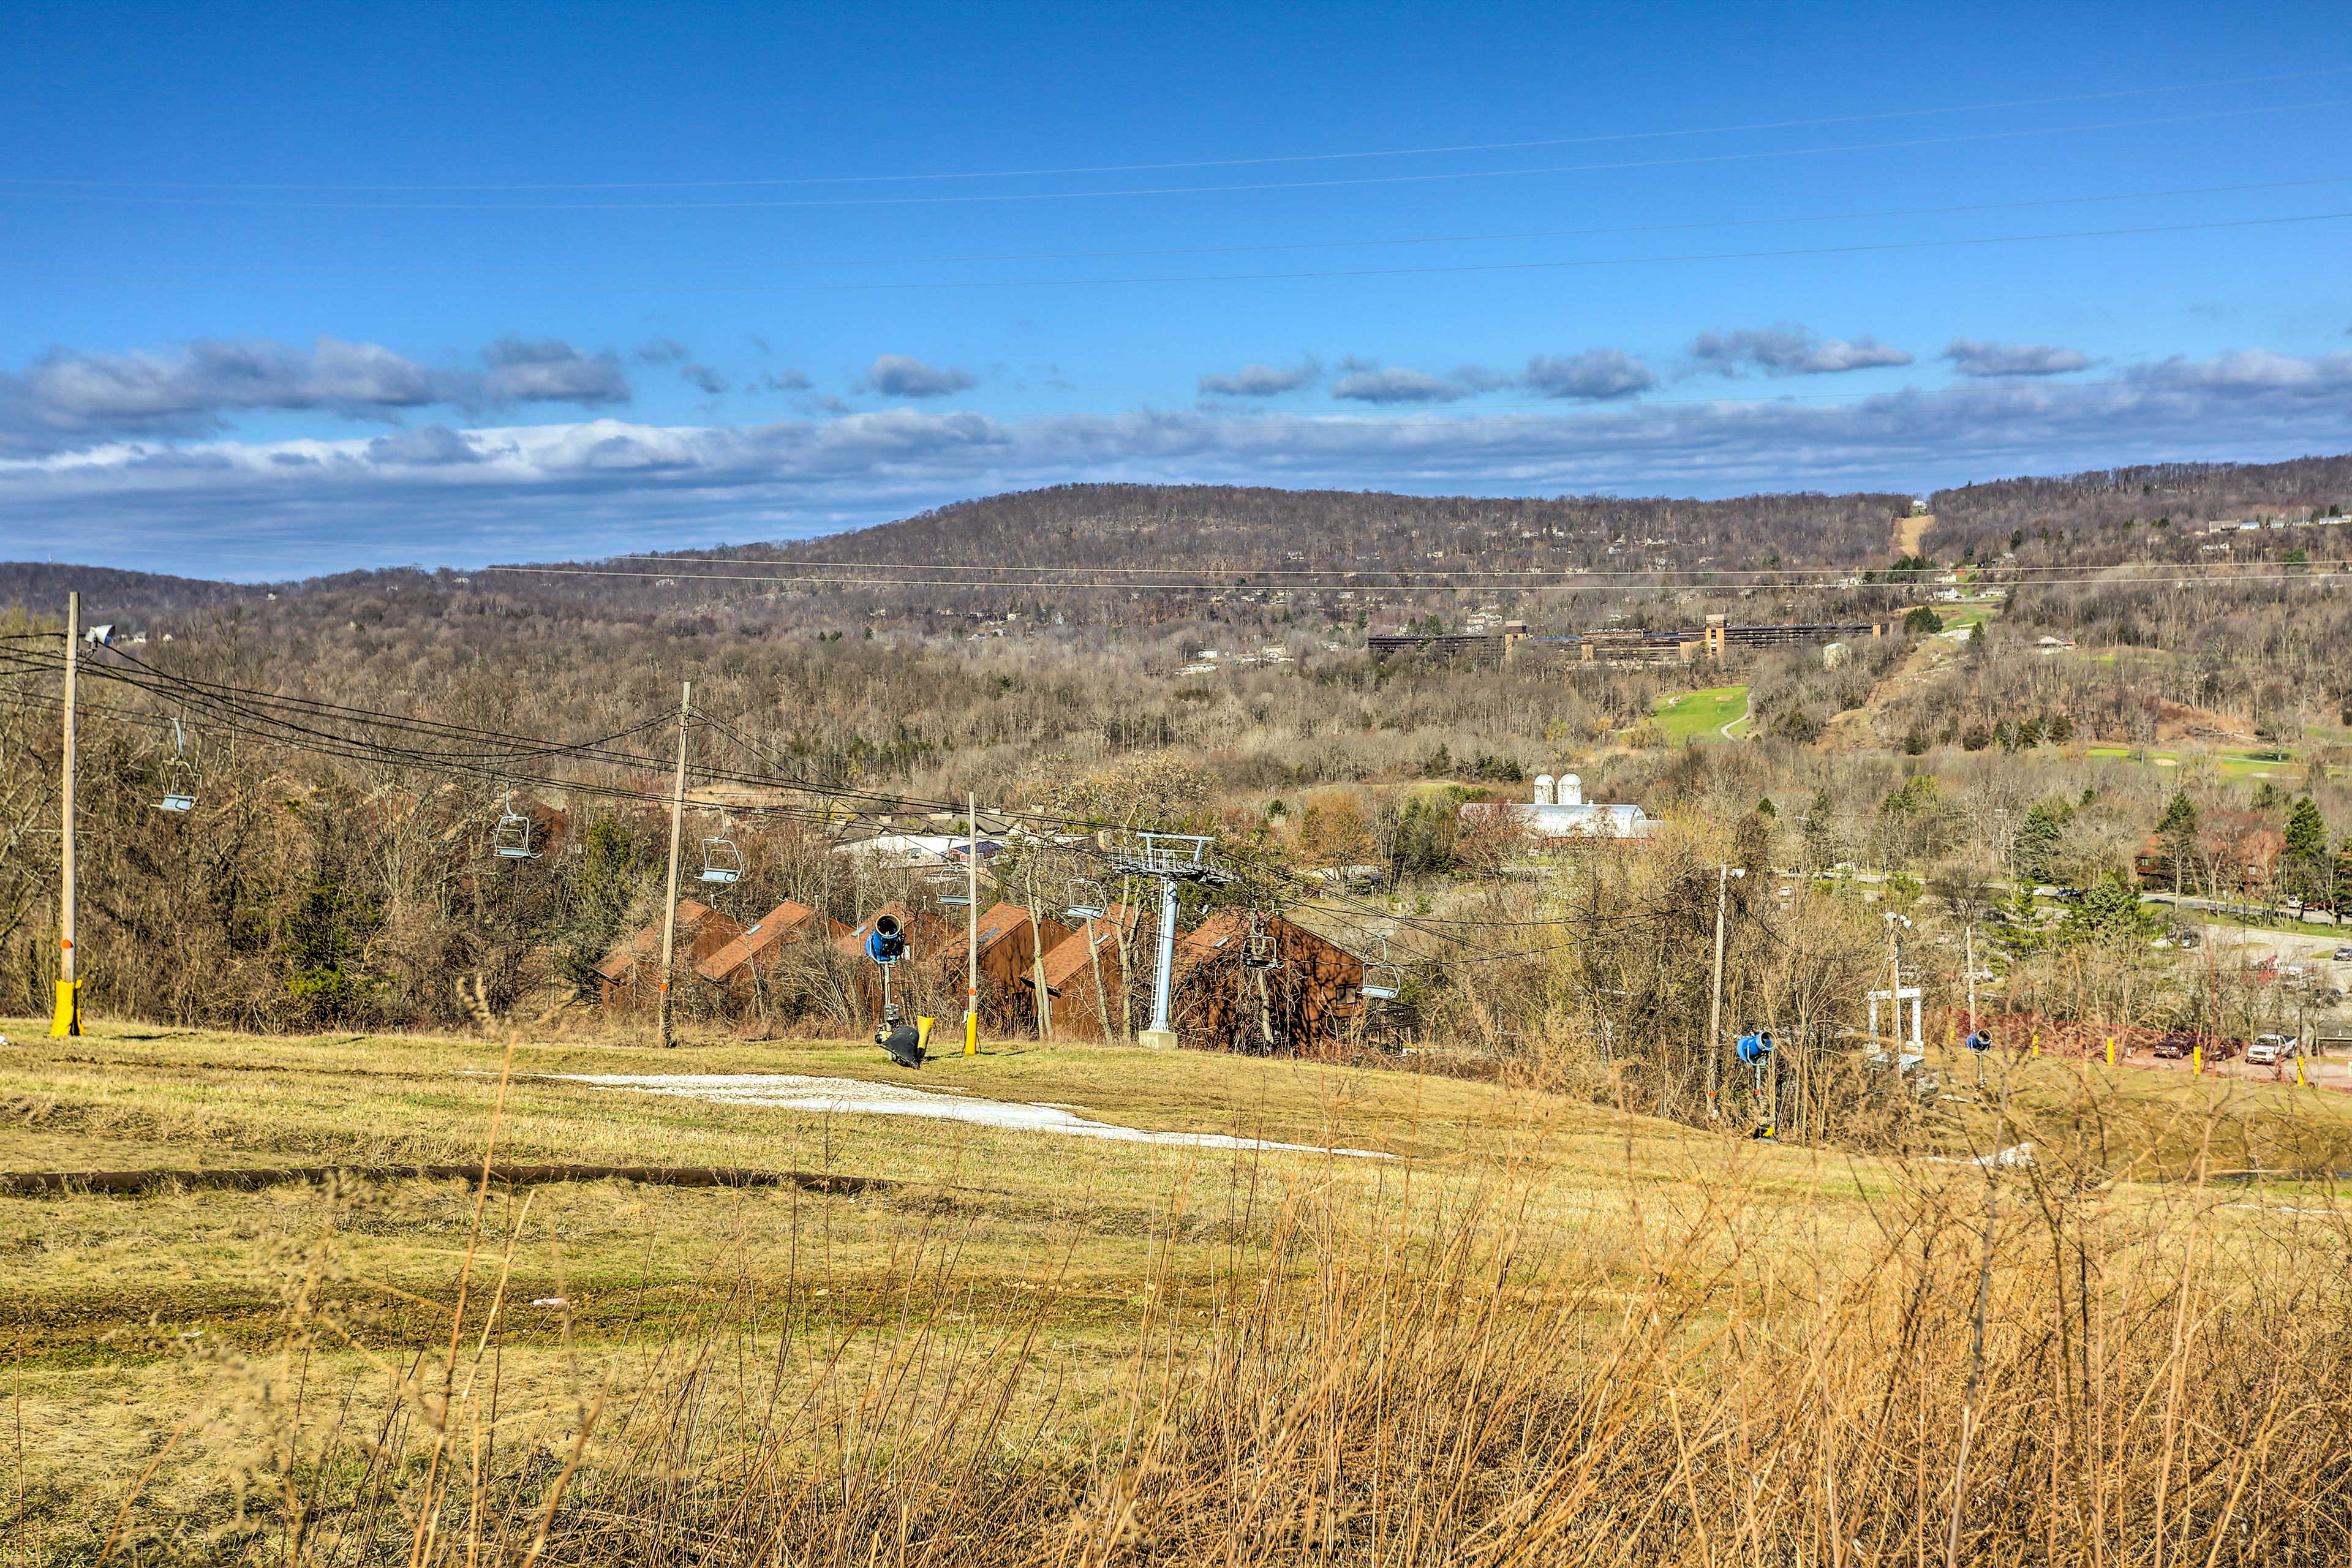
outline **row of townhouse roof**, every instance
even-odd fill
[[[698,900],[678,901],[674,965],[701,983],[694,999],[710,1013],[735,1022],[766,1021],[808,1000],[807,985],[782,983],[794,965],[827,973],[867,1017],[879,1015],[879,974],[864,948],[877,920],[891,916],[909,936],[909,952],[893,984],[910,1013],[932,1006],[943,1017],[961,1012],[967,954],[976,942],[982,1019],[991,1029],[1090,1040],[1118,1038],[1141,1026],[1146,1004],[1129,991],[1127,961],[1133,956],[1139,987],[1148,986],[1155,936],[1149,910],[1118,904],[1074,925],[1013,902],[999,902],[979,915],[975,927],[894,899],[852,927],[788,899],[747,926]],[[1325,1049],[1348,1034],[1363,1014],[1364,960],[1346,948],[1289,921],[1227,910],[1178,934],[1173,1021],[1185,1045],[1208,1047]],[[657,994],[660,926],[657,921],[619,942],[596,967],[604,1007],[610,1016],[651,1012]],[[1242,963],[1244,934],[1255,929],[1273,937],[1278,968],[1253,971]]]

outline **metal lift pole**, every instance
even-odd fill
[[[1157,942],[1157,960],[1151,1022],[1140,1037],[1143,1044],[1152,1048],[1173,1048],[1175,1042],[1170,1022],[1175,933],[1179,912],[1178,881],[1172,877],[1160,878],[1160,905]]]
[[[678,721],[677,749],[669,830],[667,871],[657,999],[657,1042],[666,1049],[674,1046],[670,1013],[670,996],[683,803],[688,757],[688,727],[690,710],[691,681],[683,682]]]

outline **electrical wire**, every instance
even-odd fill
[[[1045,177],[1442,155],[1634,141],[1803,129],[1902,119],[2053,106],[2325,78],[2352,73],[2348,66],[2096,92],[1713,126],[1419,147],[1003,170],[883,174],[552,183],[359,184],[93,180],[0,175],[0,184],[119,188],[225,189],[256,191],[459,192],[710,188]]]
[[[1880,569],[1856,566],[1706,568],[1472,567],[1465,568],[1358,567],[1341,569],[1351,579],[1387,576],[1499,578],[1548,575],[1605,578],[1651,578],[1666,575],[1732,579],[1769,577],[1775,585],[1801,585],[1807,577],[1845,576]],[[1136,570],[1130,565],[1065,566],[968,563],[858,562],[790,559],[770,563],[743,556],[694,556],[657,552],[620,552],[604,560],[751,565],[767,564],[807,570],[911,570],[959,574],[1005,573],[1072,574]],[[2192,569],[2224,574],[2238,563],[2204,562],[2128,562],[2105,565],[1984,565],[1967,568],[2006,581],[2013,575],[2039,573],[2104,573],[2115,571]],[[1157,577],[1265,578],[1329,573],[1329,567],[1256,564],[1241,566],[1148,568]],[[1865,586],[1906,586],[1907,583],[1889,578]],[[1027,586],[1025,579],[1013,579],[1001,586]],[[518,570],[522,568],[496,567],[486,570]]]
[[[259,740],[345,759],[400,763],[618,800],[659,805],[671,798],[664,792],[517,771],[510,764],[519,758],[552,756],[659,767],[662,759],[604,752],[604,745],[669,721],[666,712],[585,742],[565,742],[412,720],[342,704],[282,697],[178,677],[110,648],[135,668],[130,671],[96,665],[91,673],[170,695],[234,728],[239,717],[260,726]],[[1462,947],[1479,947],[1475,957],[1448,959],[1453,963],[1503,962],[1559,951],[1603,929],[1625,931],[1691,920],[1686,903],[1663,902],[1610,916],[1565,914],[1528,920],[1408,915],[1367,905],[1328,902],[1328,889],[1294,870],[1244,852],[1228,852],[1232,887],[1259,901],[1310,889],[1308,896],[1284,899],[1285,907],[1327,913],[1366,930],[1374,921]],[[699,775],[816,795],[825,805],[801,808],[778,803],[726,803],[725,809],[742,816],[775,815],[832,827],[838,825],[833,801],[856,798],[901,810],[953,807],[956,804],[704,767]],[[459,736],[497,742],[505,749],[496,755],[468,757],[373,741],[297,723],[285,715],[237,699],[239,692],[312,715],[368,723],[388,719],[432,730],[438,738]],[[1560,942],[1514,948],[1475,943],[1461,932],[1557,928],[1567,931]],[[706,710],[688,710],[688,720],[772,761],[773,753]],[[1076,825],[1066,815],[996,807],[989,814],[1001,821],[1045,823],[1065,835]],[[1124,869],[1122,858],[1078,837],[1051,846]],[[0,662],[31,668],[25,657],[0,650]],[[5,688],[0,697],[29,700],[40,695]],[[155,714],[133,713],[142,721],[161,721]],[[39,705],[53,708],[61,699],[45,699]]]
[[[503,574],[587,578],[667,579],[675,582],[735,582],[803,586],[958,588],[972,592],[992,589],[1171,593],[1194,595],[1214,591],[1360,592],[1368,589],[1396,593],[1623,593],[1633,587],[1698,589],[1707,584],[1673,582],[1639,584],[1618,583],[1412,584],[1353,582],[1169,583],[1140,579],[1069,583],[954,583],[933,578],[755,574],[510,565],[476,569]],[[2347,574],[2347,565],[2319,563],[2302,570],[2284,573],[2063,579],[2042,578],[2017,586],[2035,586],[2075,583],[2125,586],[2299,581],[2326,583]],[[1741,584],[1737,586],[1805,588],[1827,587],[1832,584],[1801,583]],[[1916,584],[1880,583],[1853,584],[1853,588],[1901,588]],[[1661,568],[1657,575],[1674,575],[1673,570]]]
[[[2207,110],[2178,115],[2061,126],[1980,132],[1878,142],[1496,170],[1460,170],[1219,184],[1141,186],[1103,190],[708,201],[609,202],[436,202],[331,200],[180,195],[135,195],[42,186],[0,187],[0,195],[26,199],[121,205],[320,210],[498,212],[668,212],[992,205],[1176,195],[1213,195],[1412,184],[1737,163],[1839,153],[1899,151],[2204,122],[2278,113],[2307,113],[2343,106],[2352,100],[2339,99]]]

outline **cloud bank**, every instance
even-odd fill
[[[1184,411],[1003,420],[969,413],[902,409],[742,426],[655,426],[616,419],[467,429],[424,426],[366,438],[168,445],[137,438],[0,461],[0,556],[32,559],[61,546],[76,560],[250,579],[277,579],[363,564],[579,558],[680,538],[797,537],[863,525],[964,496],[1079,479],[1252,483],[1481,494],[1591,492],[1726,495],[1766,489],[1880,487],[1908,492],[1995,475],[2177,458],[2260,460],[2352,448],[2352,353],[2301,357],[2256,349],[2150,364],[2111,382],[2072,384],[1991,380],[1832,404],[1791,401],[1603,404],[1583,409],[1311,415]]]
[[[439,404],[475,409],[499,405],[567,403],[592,408],[626,403],[632,395],[617,359],[610,353],[585,354],[559,340],[499,339],[480,353],[481,369],[433,369],[382,345],[320,337],[308,349],[265,339],[192,342],[175,350],[110,354],[55,349],[37,358],[21,375],[0,374],[0,453],[51,451],[121,436],[162,438],[206,435],[224,429],[234,414],[325,411],[353,418],[396,422],[405,412]]]
[[[1938,356],[1950,363],[1957,373],[1969,377],[2048,376],[2073,373],[2087,368],[2091,361],[2078,350],[2044,344],[2006,344],[1991,341],[1955,338]]]
[[[1505,389],[1522,390],[1545,398],[1587,403],[1612,402],[1630,398],[1656,385],[1658,378],[1645,364],[1615,348],[1598,348],[1566,356],[1537,355],[1516,375],[1467,364],[1444,378],[1404,367],[1383,367],[1373,362],[1349,356],[1339,363],[1343,374],[1330,389],[1334,399],[1384,405],[1451,403],[1479,394]]]

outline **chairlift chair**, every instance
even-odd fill
[[[168,764],[166,789],[158,804],[159,809],[176,814],[188,814],[195,803],[196,773],[185,756],[184,735],[179,720],[174,718],[175,755]]]
[[[500,858],[515,859],[538,858],[539,852],[534,843],[536,824],[533,818],[513,809],[510,786],[505,793],[503,811],[494,829],[493,842],[496,854]]]
[[[726,825],[722,817],[721,836],[703,839],[703,865],[698,878],[703,882],[730,886],[739,880],[744,869],[744,861],[740,850],[727,834]]]
[[[1259,928],[1256,920],[1253,918],[1250,928],[1244,936],[1242,955],[1243,965],[1249,970],[1265,971],[1278,969],[1282,964],[1278,943],[1275,935]]]
[[[1107,893],[1102,885],[1095,880],[1072,880],[1068,887],[1066,913],[1071,920],[1081,923],[1102,918],[1107,909]]]
[[[943,907],[968,908],[972,902],[967,879],[963,877],[942,875],[929,879],[928,884],[934,891],[935,900]]]
[[[1383,937],[1377,942],[1376,956],[1365,960],[1362,978],[1359,987],[1361,996],[1368,1000],[1386,1002],[1394,1000],[1401,994],[1402,978],[1400,968],[1389,961],[1388,941]]]

